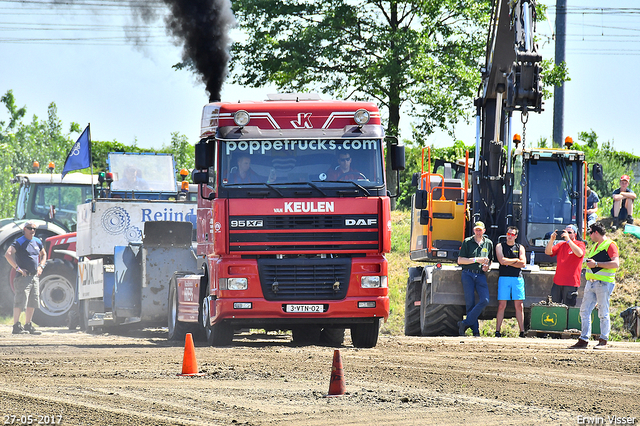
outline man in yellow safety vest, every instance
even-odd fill
[[[594,244],[587,253],[586,260],[588,268],[585,277],[587,281],[585,287],[580,312],[582,326],[581,335],[576,343],[569,348],[575,349],[586,348],[591,334],[591,313],[597,304],[601,333],[595,349],[606,349],[609,336],[610,329],[609,306],[609,300],[615,284],[615,273],[619,265],[618,247],[614,241],[605,236],[605,230],[603,225],[598,222],[590,225],[588,233]]]

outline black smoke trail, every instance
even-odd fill
[[[165,20],[168,30],[172,35],[183,43],[182,62],[191,63],[205,85],[211,101],[220,100],[222,86],[227,76],[230,57],[229,50],[231,42],[229,31],[236,23],[229,0],[163,0],[171,12]]]

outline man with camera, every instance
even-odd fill
[[[545,248],[545,254],[552,256],[557,257],[557,264],[551,291],[552,302],[559,303],[563,303],[568,306],[575,306],[577,297],[578,289],[580,286],[580,277],[586,246],[584,242],[577,239],[577,227],[571,223],[563,230],[558,230],[550,236],[549,242]],[[555,244],[556,238],[561,238],[565,240]]]

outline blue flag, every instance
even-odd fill
[[[90,124],[85,129],[72,148],[68,153],[62,173],[62,179],[70,171],[78,170],[90,167],[91,165],[91,152],[90,129]]]

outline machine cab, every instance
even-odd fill
[[[563,229],[570,224],[577,225],[580,235],[584,229],[585,187],[585,172],[584,153],[574,150],[552,149],[533,149],[516,152],[514,169],[516,188],[519,182],[521,189],[521,208],[520,217],[522,241],[528,251],[532,249],[539,253],[543,252],[550,237],[554,231]]]

